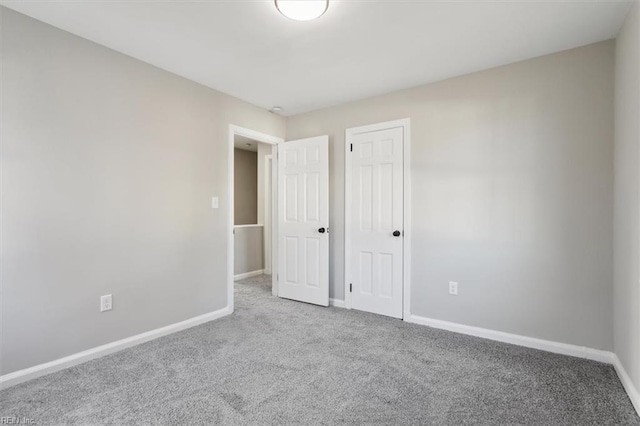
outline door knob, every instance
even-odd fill
[[[320,228],[318,230],[319,233],[325,233],[325,231],[326,231],[324,227]]]
[[[399,237],[401,234],[402,233],[398,230],[396,230],[393,232],[393,236],[395,237]]]

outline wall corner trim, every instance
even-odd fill
[[[52,361],[0,376],[0,390],[49,374],[113,353],[180,331],[211,321],[227,316],[233,312],[228,306],[219,310],[191,318],[186,320],[129,337],[103,345],[80,352]]]
[[[613,354],[612,358],[614,367],[617,374],[635,409],[640,417],[640,394],[639,390],[635,387],[630,377],[623,366],[617,355]]]
[[[440,320],[423,317],[415,315],[410,315],[405,321],[435,328],[487,339],[545,351],[565,355],[588,359],[609,364],[614,364],[613,356],[615,356],[612,352],[574,345],[518,335],[494,330],[481,328]]]

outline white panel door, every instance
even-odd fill
[[[328,206],[328,135],[289,142],[278,145],[278,296],[299,301],[325,306],[329,305],[328,266],[329,237],[328,232],[329,217]]]
[[[347,161],[351,161],[351,208],[349,217],[351,233],[351,304],[352,308],[402,319],[403,304],[403,127],[394,128],[352,135],[349,142],[353,145]]]

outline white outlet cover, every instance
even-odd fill
[[[100,301],[100,311],[102,312],[107,311],[112,309],[112,296],[110,293],[109,295],[105,295],[101,296]]]
[[[457,295],[458,293],[458,283],[456,282],[450,281],[449,284],[449,293],[452,295]]]
[[[211,207],[212,209],[216,209],[219,208],[219,198],[217,197],[212,197],[211,203]]]

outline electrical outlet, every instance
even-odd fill
[[[450,281],[449,284],[449,294],[454,295],[458,295],[458,283],[456,282]]]
[[[214,209],[218,209],[219,207],[219,198],[217,197],[212,197],[211,204],[211,208]]]
[[[110,293],[109,295],[105,295],[101,296],[100,301],[100,311],[102,312],[107,311],[112,309],[112,296]]]

